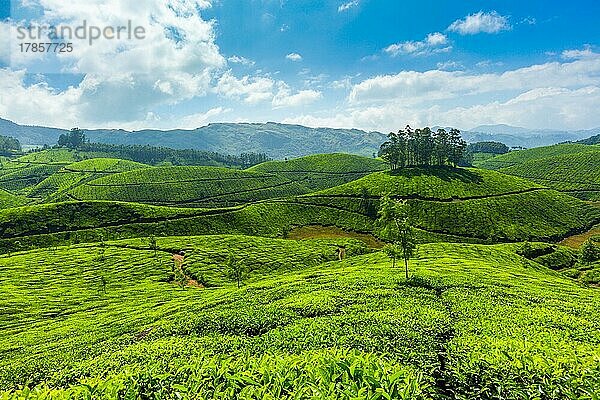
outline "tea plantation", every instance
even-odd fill
[[[542,159],[529,161],[509,167],[499,170],[503,173],[527,178],[538,183],[569,194],[584,200],[596,201],[600,201],[600,147],[596,146],[598,150],[544,158]]]
[[[516,245],[423,244],[411,264],[412,278],[407,282],[380,252],[359,255],[367,250],[358,243],[345,241],[289,241],[232,236],[161,238],[157,240],[157,253],[139,240],[54,248],[0,257],[2,297],[0,383],[5,398],[129,397],[192,398],[421,398],[590,398],[600,390],[599,348],[600,328],[597,315],[600,310],[600,294],[516,254]],[[190,274],[204,274],[212,284],[207,290],[192,285],[184,289],[171,282],[170,251],[183,248],[194,254],[186,271]],[[223,274],[221,261],[231,254],[241,262],[247,259],[250,272],[241,290]],[[342,244],[354,246],[345,262],[336,261],[335,248]]]
[[[59,399],[597,399],[600,392],[600,246],[593,235],[600,221],[600,207],[592,202],[598,180],[595,146],[568,144],[509,153],[482,161],[489,169],[438,167],[406,167],[390,173],[384,160],[343,154],[318,155],[264,163],[245,170],[219,167],[147,165],[99,154],[55,148],[1,161],[0,174],[0,400]],[[409,279],[403,268],[392,268],[385,227],[376,218],[389,197],[402,207],[417,247],[408,263]]]

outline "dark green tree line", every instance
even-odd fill
[[[61,134],[58,140],[58,146],[88,152],[107,153],[112,157],[134,161],[151,165],[165,164],[178,165],[211,166],[223,166],[240,168],[244,169],[271,160],[265,153],[244,153],[238,156],[221,154],[222,153],[204,151],[192,149],[174,149],[166,147],[160,147],[145,145],[119,145],[100,143],[91,143],[82,129],[75,128],[65,134]]]
[[[457,166],[464,155],[467,145],[460,135],[460,131],[456,129],[446,130],[441,128],[434,132],[428,127],[421,129],[412,129],[409,125],[405,129],[388,135],[388,140],[380,146],[379,156],[388,162],[392,171],[407,167],[417,166],[448,165]]]
[[[0,136],[0,152],[5,153],[17,152],[21,151],[21,146],[20,141],[12,137],[2,136]]]

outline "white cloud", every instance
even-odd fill
[[[255,62],[254,61],[244,57],[235,55],[230,57],[229,56],[228,60],[230,63],[239,64],[246,66],[254,66]]]
[[[415,102],[460,98],[471,96],[504,91],[522,91],[542,87],[581,87],[589,85],[600,85],[600,55],[596,54],[587,58],[568,63],[554,62],[526,67],[501,73],[489,73],[483,74],[467,73],[460,71],[448,71],[432,70],[423,72],[409,71],[403,71],[394,75],[381,75],[362,81],[353,87],[349,97],[351,103],[385,102],[392,100],[401,100],[405,102]]]
[[[594,54],[585,58],[563,63],[555,62],[521,68],[500,73],[477,74],[473,72],[429,70],[424,72],[404,71],[394,75],[385,75],[373,77],[353,85],[346,104],[338,109],[287,117],[284,121],[312,126],[352,127],[385,132],[395,130],[407,124],[418,126],[437,125],[468,127],[484,124],[507,124],[535,128],[562,129],[587,129],[600,126],[600,115],[597,111],[597,106],[600,102],[600,54]]]
[[[354,0],[341,4],[338,8],[338,12],[342,12],[347,11],[353,8],[358,6],[360,2],[358,1],[360,0]]]
[[[178,125],[179,128],[184,129],[193,129],[198,128],[204,126],[208,123],[214,121],[215,118],[231,112],[232,110],[228,108],[218,107],[208,110],[207,112],[188,115],[181,119],[180,123]]]
[[[144,26],[147,39],[137,40],[99,40],[91,46],[84,40],[73,39],[74,53],[60,55],[55,59],[50,59],[48,64],[39,59],[13,58],[11,65],[12,70],[26,70],[30,72],[59,72],[63,71],[85,74],[79,86],[64,91],[78,98],[76,115],[78,119],[95,123],[110,121],[125,123],[132,120],[144,120],[150,108],[165,104],[174,104],[210,93],[213,77],[220,72],[226,63],[215,42],[214,22],[201,19],[200,10],[210,7],[211,3],[203,0],[147,0],[141,8],[137,0],[90,0],[83,3],[65,2],[61,0],[31,0],[36,5],[42,7],[43,13],[34,23],[60,25],[79,26],[85,21],[88,27],[125,26],[129,20],[135,26]],[[57,97],[52,89],[46,88],[46,96]],[[23,85],[23,90],[31,90]]]
[[[589,45],[584,47],[584,49],[576,49],[566,50],[561,53],[561,58],[569,60],[572,59],[580,59],[594,57],[598,55],[592,51]]]
[[[383,51],[394,57],[401,55],[425,55],[442,52],[446,52],[451,50],[451,46],[445,46],[448,44],[448,40],[447,36],[439,32],[435,32],[428,35],[426,38],[421,41],[407,41],[391,45],[385,48]]]
[[[287,55],[286,54],[286,59],[291,60],[289,61],[297,62],[302,61],[303,58],[300,54],[296,53],[291,53]]]
[[[299,124],[315,127],[358,128],[370,131],[374,130],[382,132],[394,131],[408,124],[412,126],[455,126],[463,129],[478,125],[491,124],[506,124],[534,128],[561,129],[587,129],[600,126],[600,116],[595,108],[600,101],[600,87],[593,86],[574,90],[557,88],[545,88],[529,91],[503,102],[499,101],[491,101],[464,107],[445,107],[435,104],[424,107],[414,107],[399,103],[361,108],[350,108],[334,114],[322,115],[301,115],[284,119],[284,123]]]
[[[81,113],[79,107],[82,91],[78,88],[70,88],[63,92],[56,92],[46,84],[42,83],[26,86],[24,82],[26,71],[12,71],[8,69],[0,69],[0,116],[16,121],[24,122],[34,125],[69,127],[78,126],[81,119]],[[61,116],[61,120],[57,120],[57,116]]]
[[[438,62],[437,64],[437,68],[441,70],[463,70],[464,66],[459,62],[455,61],[446,61],[444,62]]]
[[[498,32],[511,29],[511,26],[507,17],[501,15],[494,11],[487,13],[481,11],[477,13],[469,15],[463,19],[455,20],[448,28],[448,30],[464,35],[472,35],[480,33],[498,33]]]
[[[305,106],[314,103],[322,98],[322,93],[314,90],[302,90],[294,94],[291,90],[289,86],[282,82],[280,82],[277,94],[273,97],[272,104],[274,108],[279,108],[296,107]]]
[[[255,77],[245,76],[239,79],[234,76],[229,70],[219,78],[215,91],[219,94],[232,99],[242,100],[247,103],[253,104],[272,99],[273,95],[274,81],[266,77]]]

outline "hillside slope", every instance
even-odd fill
[[[78,186],[98,178],[116,173],[125,172],[137,169],[150,168],[150,166],[143,164],[125,160],[106,158],[94,158],[67,165],[32,188],[29,192],[30,197],[46,198],[52,196],[55,198],[60,198],[62,192],[73,189]]]
[[[479,167],[487,169],[497,170],[520,164],[528,161],[537,160],[549,157],[580,153],[590,151],[597,151],[599,147],[572,143],[567,143],[524,150],[513,151],[508,153],[491,158],[479,164]]]
[[[260,164],[247,170],[249,171],[271,173],[298,182],[312,190],[320,190],[340,185],[357,179],[373,172],[384,170],[387,165],[382,160],[348,154],[335,153],[337,154],[325,154],[313,155],[285,161],[272,161]]]
[[[211,208],[189,208],[151,207],[145,204],[94,201],[58,203],[0,211],[0,252],[111,239],[189,234],[221,234],[230,233],[271,237],[284,237],[295,228],[307,226],[335,227],[354,232],[379,234],[375,222],[380,195],[389,192],[398,199],[406,199],[412,222],[417,228],[419,242],[449,242],[490,243],[534,240],[555,242],[576,233],[584,232],[600,221],[600,209],[575,198],[543,187],[524,179],[484,170],[442,169],[427,170],[410,169],[394,177],[381,171],[341,186],[302,196],[291,196],[288,192],[281,198],[219,209],[218,204],[224,204],[222,196],[192,204]],[[143,192],[137,184],[127,185],[129,174],[161,171],[161,168],[110,175],[111,186],[102,187],[83,185],[73,191],[84,190],[92,196],[121,196],[126,193],[141,199],[140,195],[161,196],[187,184],[179,181],[168,183],[159,172],[156,185],[149,179]],[[233,175],[235,194],[223,196],[232,201],[250,201],[248,195],[255,195],[254,191],[245,192],[237,175]],[[200,189],[221,190],[221,181],[199,181]],[[233,171],[234,174],[250,174],[252,183],[256,172]],[[275,192],[258,190],[259,193],[273,194]],[[180,203],[187,206],[193,203]]]
[[[600,219],[600,210],[572,197],[547,189],[528,180],[486,170],[442,168],[411,168],[392,174],[388,172],[375,173],[343,185],[298,198],[302,203],[330,205],[376,217],[379,198],[386,193],[397,199],[406,200],[412,223],[418,228],[428,232],[489,241],[501,241],[538,240],[555,241],[571,232],[584,231]]]
[[[448,392],[458,399],[489,398],[517,399],[539,397],[541,393],[552,393],[552,398],[581,398],[600,391],[600,376],[598,372],[600,295],[515,254],[514,246],[442,244],[422,245],[409,266],[414,278],[404,281],[381,252],[349,258],[342,262],[322,262],[336,258],[331,251],[344,242],[295,242],[260,240],[271,250],[261,253],[259,265],[288,258],[290,266],[250,276],[239,291],[232,281],[224,281],[223,286],[209,290],[189,286],[185,291],[172,282],[170,251],[183,247],[198,255],[215,253],[215,272],[222,268],[230,247],[241,263],[256,245],[256,238],[214,237],[216,243],[227,242],[226,247],[214,247],[208,238],[159,238],[157,256],[139,241],[110,242],[102,246],[86,245],[0,257],[3,278],[0,282],[2,313],[0,317],[0,390],[16,389],[25,384],[42,386],[37,390],[15,394],[31,398],[109,397],[118,392],[136,398],[160,391],[165,397],[180,398],[191,392],[200,397],[239,398],[243,397],[292,399],[304,395],[344,395],[348,398],[371,398],[377,393],[395,398],[418,399],[442,398]],[[44,383],[57,391],[44,390]]]
[[[115,174],[87,182],[65,193],[69,199],[82,200],[96,200],[134,202],[159,205],[210,207],[230,206],[272,198],[283,197],[307,193],[307,189],[298,183],[276,175],[214,167],[158,167]]]
[[[501,169],[500,172],[529,179],[540,184],[553,188],[584,200],[600,201],[600,146],[595,146],[597,150],[544,158],[540,159],[527,161],[513,166]]]

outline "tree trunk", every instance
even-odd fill
[[[408,269],[408,259],[405,258],[405,272],[406,280],[410,279],[409,278]]]
[[[397,257],[394,257],[392,258],[393,262],[392,268],[394,269],[395,268],[396,258]]]

